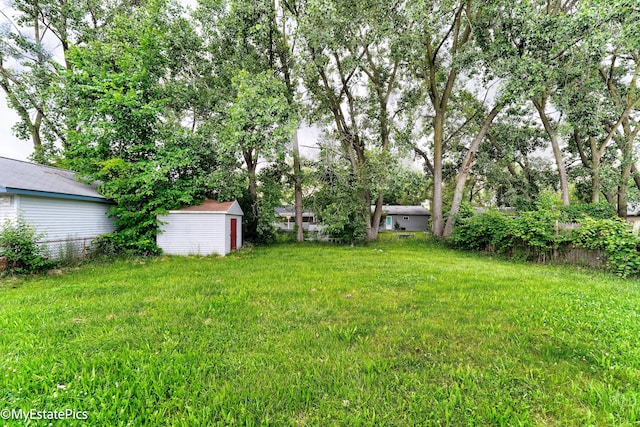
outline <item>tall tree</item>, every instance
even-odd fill
[[[330,1],[308,1],[300,22],[301,53],[310,59],[304,66],[304,82],[317,117],[330,118],[333,122],[336,137],[339,142],[342,153],[341,159],[347,163],[356,180],[353,197],[358,200],[358,214],[354,217],[366,227],[366,240],[373,240],[377,238],[382,209],[385,175],[373,172],[374,164],[389,162],[389,154],[393,139],[393,96],[398,86],[398,71],[401,60],[400,49],[402,42],[399,31],[403,26],[404,18],[396,4],[380,1],[361,2],[350,0],[334,0]]]
[[[514,99],[528,99],[536,112],[548,136],[558,172],[562,203],[569,204],[569,182],[562,150],[563,136],[562,128],[566,119],[553,110],[560,104],[559,94],[568,83],[573,81],[589,69],[588,58],[576,53],[578,46],[591,38],[600,36],[602,23],[607,19],[589,7],[589,1],[581,2],[573,0],[536,0],[528,2],[519,2],[488,8],[485,22],[478,32],[483,50],[491,53],[488,57],[488,65],[497,75],[505,78],[507,90]]]
[[[409,62],[414,75],[422,82],[430,110],[430,129],[432,136],[433,197],[432,202],[432,230],[435,235],[440,236],[444,233],[443,206],[443,162],[447,137],[445,133],[450,104],[464,71],[465,60],[469,55],[473,39],[473,28],[481,8],[480,3],[473,0],[450,0],[424,1],[420,0],[407,5],[413,24],[410,28],[409,39],[413,42]],[[451,132],[458,133],[457,129]]]
[[[20,139],[31,139],[34,149],[34,159],[45,163],[57,149],[58,144],[65,141],[64,117],[61,117],[54,101],[56,91],[62,83],[61,76],[64,71],[69,69],[68,52],[73,45],[90,41],[109,24],[117,12],[130,9],[138,2],[116,1],[97,2],[93,1],[61,0],[17,0],[12,2],[11,7],[0,12],[6,24],[0,32],[0,85],[6,94],[9,106],[17,112],[20,119],[15,128],[16,134]]]
[[[255,223],[257,238],[266,240],[257,227],[259,216],[272,217],[274,206],[261,206],[259,202],[258,179],[258,161],[274,162],[283,161],[291,135],[297,124],[284,94],[285,88],[283,83],[269,71],[259,74],[251,74],[247,72],[240,72],[232,81],[237,96],[228,107],[225,121],[217,140],[225,147],[225,151],[240,154],[245,164],[248,176],[250,203],[251,215]]]
[[[212,72],[218,80],[226,103],[230,105],[240,102],[237,82],[240,74],[247,73],[258,77],[255,83],[259,84],[260,76],[269,76],[273,89],[281,92],[287,102],[291,118],[297,109],[296,94],[298,85],[293,74],[293,36],[291,27],[296,21],[292,19],[298,12],[296,1],[276,2],[272,0],[227,0],[225,1],[201,1],[195,15],[199,21],[211,52]],[[296,210],[302,211],[302,177],[299,148],[295,128],[286,127],[291,133],[289,142],[278,139],[280,146],[276,149],[282,155],[291,153],[293,158],[293,176]],[[251,163],[261,161],[267,163],[274,161],[273,155],[246,161],[248,180],[249,209],[257,215],[260,192],[257,187],[257,171],[252,169]],[[227,115],[223,114],[213,121],[215,127],[224,128]],[[302,214],[295,218],[300,222],[298,229],[298,239],[303,241]],[[223,105],[219,111],[228,111],[228,107]],[[265,93],[271,89],[263,86],[261,90]],[[270,212],[262,211],[262,215],[272,216]],[[281,119],[274,117],[274,124]]]
[[[118,228],[111,241],[120,249],[140,253],[156,253],[155,236],[159,228],[155,217],[169,209],[196,202],[208,195],[213,195],[225,186],[212,184],[212,172],[221,167],[217,162],[216,149],[188,128],[183,128],[173,109],[181,107],[173,103],[177,88],[169,83],[184,64],[175,54],[182,30],[187,24],[178,5],[160,0],[155,0],[132,13],[117,16],[112,26],[98,38],[84,45],[70,48],[68,56],[72,71],[67,72],[64,98],[67,102],[59,107],[66,112],[68,133],[64,154],[70,166],[88,179],[101,181],[100,191],[115,202],[110,212],[115,216]]]

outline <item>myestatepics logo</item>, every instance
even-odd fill
[[[79,420],[88,420],[88,411],[76,411],[71,409],[57,410],[42,410],[32,409],[28,411],[25,411],[21,409],[12,409],[6,408],[1,410],[0,411],[0,419],[5,420],[21,420],[27,422],[27,421],[48,420],[66,420],[70,419]]]

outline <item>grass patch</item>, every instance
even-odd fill
[[[399,240],[391,235],[372,245],[351,247],[322,244],[287,244],[254,248],[225,257],[160,257],[86,266],[63,275],[0,284],[0,409],[88,411],[88,421],[53,421],[53,425],[232,425],[247,426],[270,425],[563,425],[637,425],[640,421],[640,302],[638,281],[626,281],[588,270],[511,263],[443,248],[421,237]],[[6,425],[25,425],[9,419]]]

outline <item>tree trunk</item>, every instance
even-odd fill
[[[380,194],[376,200],[374,211],[370,216],[369,225],[367,228],[367,241],[373,241],[377,239],[379,233],[379,229],[380,221],[382,216],[383,194]]]
[[[248,176],[249,179],[248,188],[254,204],[256,203],[258,199],[256,169],[257,171],[257,163],[254,159],[252,153],[249,151],[245,151],[243,154],[247,168]]]
[[[627,141],[623,149],[623,158],[621,172],[620,183],[618,189],[617,200],[618,204],[617,211],[619,217],[625,219],[627,218],[627,199],[626,197],[628,189],[628,182],[630,178],[633,164],[632,154],[633,148],[633,140]]]
[[[443,166],[443,144],[444,122],[444,111],[437,112],[434,121],[433,172],[434,183],[432,207],[432,231],[435,236],[442,236],[443,232],[443,209],[442,190],[443,182],[442,178]]]
[[[447,219],[443,234],[444,237],[449,237],[452,233],[455,222],[455,218],[459,211],[468,174],[474,162],[474,158],[480,145],[489,129],[493,121],[500,111],[502,106],[497,104],[486,117],[482,127],[470,147],[462,164],[461,170],[458,176],[454,193],[452,205]]]
[[[600,178],[600,167],[601,157],[594,137],[589,137],[590,142],[592,157],[591,166],[592,186],[592,190],[591,203],[598,203],[600,200],[601,185]]]
[[[295,221],[297,233],[296,234],[296,239],[298,243],[304,241],[303,218],[302,186],[302,178],[298,137],[298,133],[296,129],[293,136],[293,159],[294,181],[294,199]]]
[[[546,102],[546,98],[542,97],[541,103],[534,98],[532,101],[538,112],[547,133],[550,138],[552,148],[558,171],[561,191],[562,204],[566,206],[570,205],[569,198],[569,191],[567,174],[559,143],[559,136],[556,130],[553,126],[545,111]]]

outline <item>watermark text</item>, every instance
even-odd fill
[[[56,410],[43,410],[33,409],[26,411],[20,408],[6,408],[1,410],[0,411],[0,420],[20,420],[25,422],[29,421],[46,420],[88,420],[88,411],[77,411],[72,409]]]

